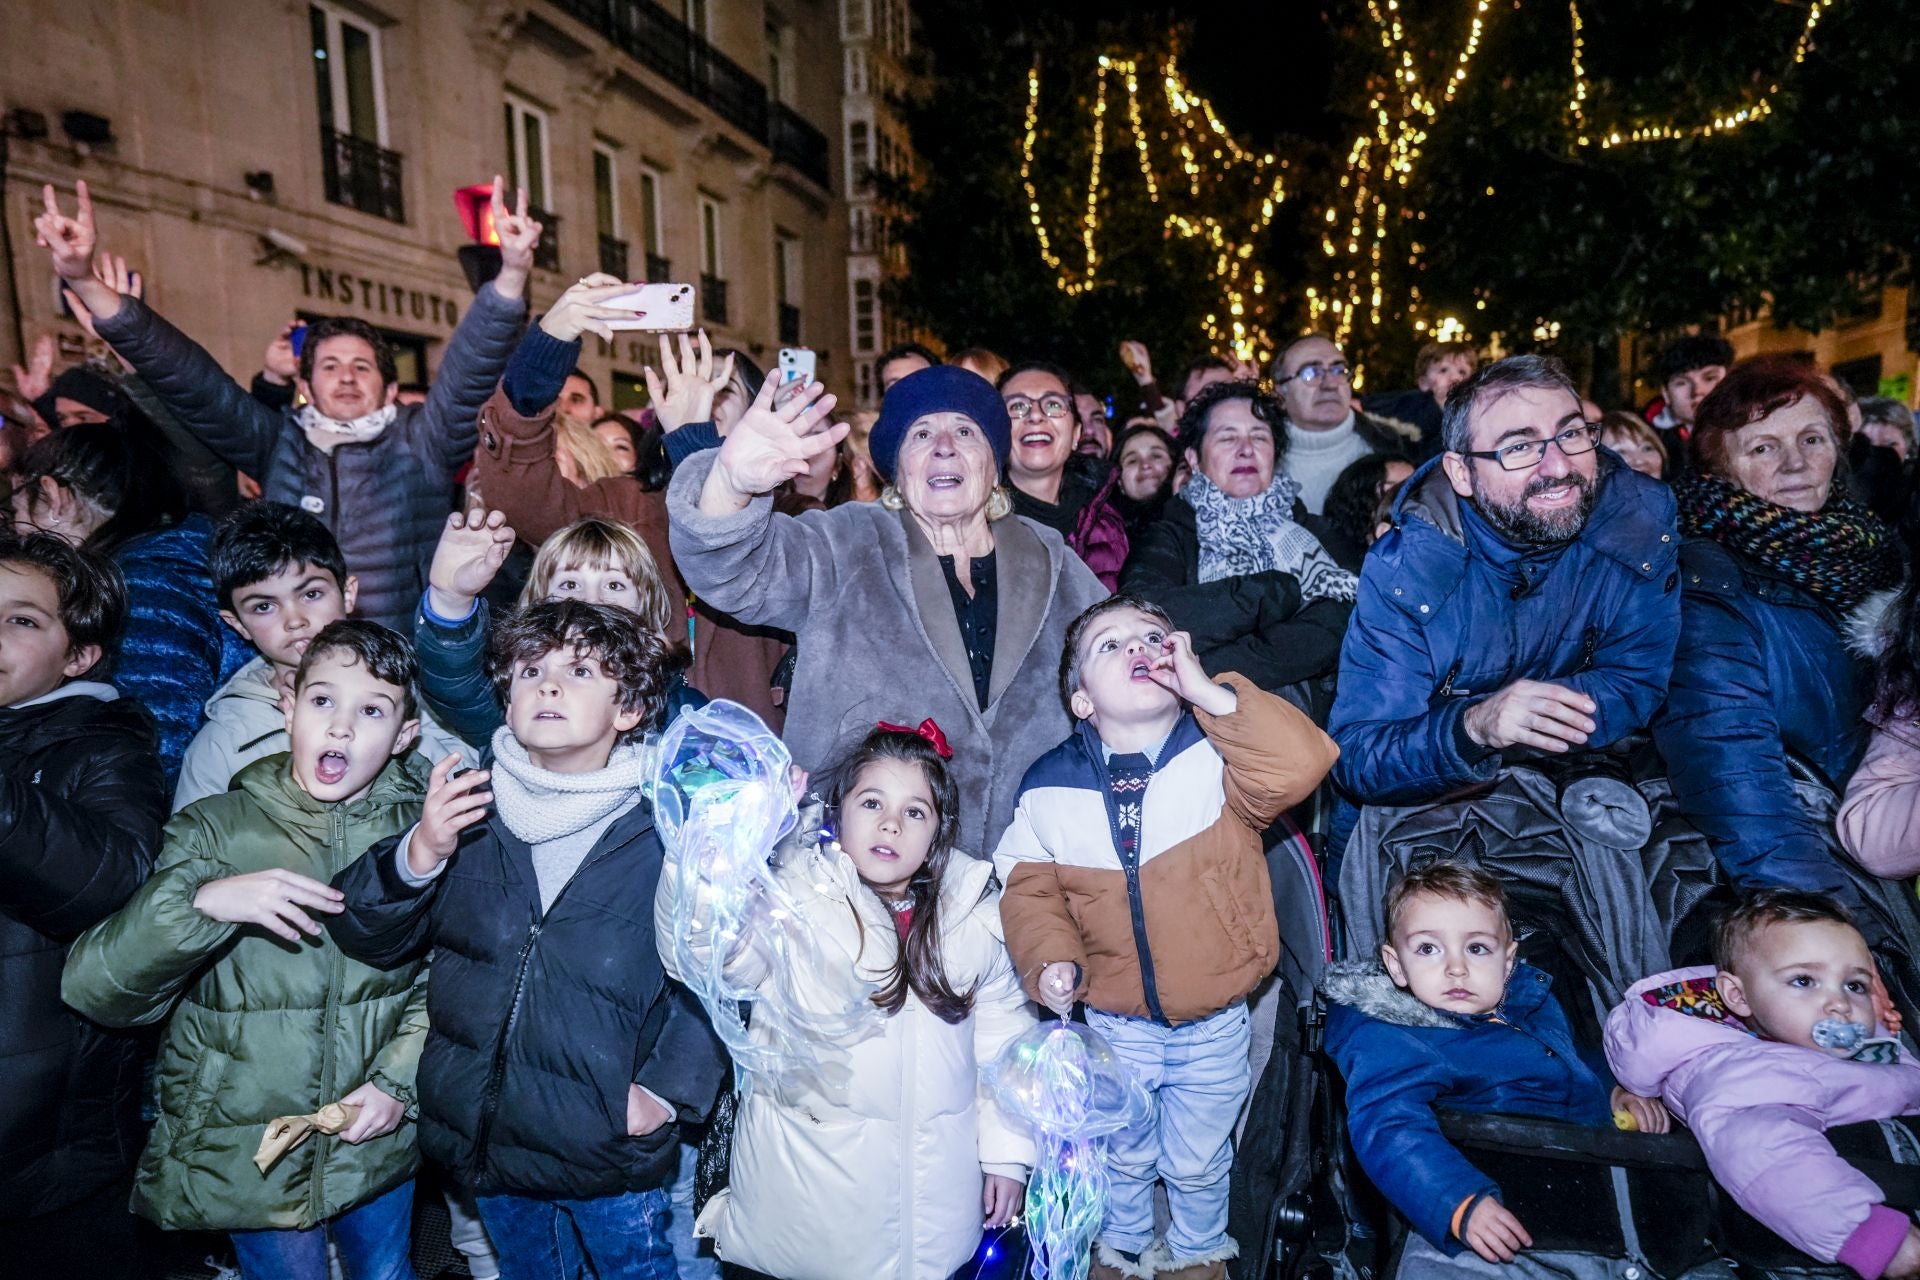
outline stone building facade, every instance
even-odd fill
[[[82,332],[62,314],[50,269],[31,232],[42,183],[52,182],[70,204],[75,178],[90,182],[104,245],[149,275],[149,299],[242,379],[257,367],[267,341],[294,315],[356,314],[392,336],[408,381],[429,374],[472,293],[458,255],[472,240],[455,195],[500,173],[527,189],[549,227],[530,294],[537,309],[589,271],[700,285],[700,319],[714,338],[770,368],[780,345],[815,347],[823,381],[852,393],[844,161],[839,148],[843,67],[838,0],[14,0],[0,47],[0,105],[4,105],[5,324],[0,324],[0,368],[43,332],[57,332],[67,356],[80,351]],[[589,338],[582,362],[612,405],[636,404],[653,339],[627,334],[611,345]]]

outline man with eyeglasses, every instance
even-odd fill
[[[1421,455],[1421,435],[1415,425],[1356,411],[1353,402],[1352,370],[1338,346],[1324,335],[1311,334],[1295,340],[1280,351],[1274,366],[1275,393],[1286,413],[1288,443],[1286,453],[1288,474],[1301,485],[1301,500],[1312,514],[1321,515],[1332,484],[1350,464],[1373,454],[1401,454],[1414,459]]]
[[[1419,805],[1494,779],[1503,765],[1605,748],[1644,726],[1663,701],[1679,631],[1676,515],[1671,491],[1597,448],[1597,433],[1562,365],[1552,358],[1521,354],[1486,366],[1451,392],[1443,415],[1443,454],[1411,477],[1396,500],[1390,529],[1367,556],[1342,654],[1338,694],[1329,729],[1342,749],[1335,780],[1349,797],[1364,804]]]

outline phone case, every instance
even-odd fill
[[[632,291],[604,301],[601,305],[644,313],[628,319],[607,320],[608,328],[618,331],[668,332],[690,330],[694,325],[695,286],[684,283],[651,283],[633,286]]]

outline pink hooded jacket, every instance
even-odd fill
[[[1863,760],[1850,779],[1835,822],[1840,842],[1852,858],[1870,873],[1887,878],[1903,878],[1920,874],[1920,726],[1913,718],[1906,718],[1875,727]]]
[[[1824,1262],[1845,1264],[1867,1280],[1877,1280],[1897,1252],[1911,1223],[1907,1216],[1885,1206],[1878,1186],[1839,1157],[1823,1132],[1830,1127],[1920,1112],[1920,1065],[1903,1052],[1897,1064],[1871,1064],[1841,1060],[1811,1049],[1761,1039],[1746,1030],[1719,1001],[1712,984],[1717,970],[1706,965],[1654,975],[1636,984],[1607,1020],[1604,1042],[1609,1063],[1621,1086],[1643,1096],[1658,1096],[1695,1134],[1717,1181],[1752,1215],[1801,1250]]]

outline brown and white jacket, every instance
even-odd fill
[[[993,856],[1004,890],[1001,907],[1007,942],[1022,983],[1037,1000],[1039,972],[1050,962],[1079,964],[1082,982],[1075,996],[1096,1009],[1175,1025],[1208,1016],[1251,992],[1277,966],[1280,942],[1261,835],[1279,815],[1309,795],[1333,766],[1339,749],[1304,713],[1236,674],[1219,678],[1237,693],[1238,708],[1222,717],[1191,710],[1183,714],[1160,753],[1137,815],[1122,815],[1110,792],[1105,748],[1089,722],[1039,760],[1025,774],[1013,818]],[[1123,860],[1117,835],[1123,818],[1139,825],[1138,857]]]

